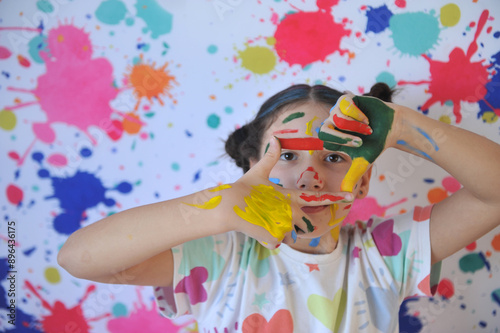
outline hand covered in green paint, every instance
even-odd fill
[[[232,198],[232,204],[236,203],[231,210],[236,214],[227,218],[234,223],[232,229],[242,232],[254,238],[267,248],[274,249],[281,243],[286,235],[295,239],[314,230],[314,222],[300,207],[328,205],[343,201],[352,201],[352,195],[348,193],[332,193],[305,191],[284,188],[269,181],[269,174],[279,159],[281,152],[279,141],[273,136],[268,150],[262,159],[234,184],[228,193]]]
[[[352,192],[356,184],[369,167],[386,148],[390,141],[389,137],[393,127],[395,112],[390,106],[377,98],[360,96],[346,95],[340,97],[336,104],[330,111],[330,115],[324,122],[320,129],[319,138],[324,141],[324,148],[333,151],[341,151],[346,153],[353,159],[352,164],[341,185],[341,190],[344,191]]]

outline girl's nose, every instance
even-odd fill
[[[324,184],[317,171],[312,167],[308,167],[306,170],[301,173],[297,182],[297,186],[299,189],[306,190],[320,190],[323,188]]]

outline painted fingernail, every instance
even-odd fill
[[[301,233],[303,234],[305,233],[301,228],[296,225],[294,225],[295,230],[297,233]]]
[[[277,244],[275,248],[276,248],[280,247],[281,243],[279,244]]]

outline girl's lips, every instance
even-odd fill
[[[301,207],[304,213],[308,214],[312,214],[320,212],[329,207],[329,205],[323,205],[321,206],[307,206]]]

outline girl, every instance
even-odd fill
[[[265,102],[253,121],[234,132],[226,142],[226,151],[246,173],[237,181],[175,199],[124,211],[81,229],[70,236],[58,255],[59,264],[76,277],[100,282],[155,286],[155,294],[160,312],[171,318],[189,313],[196,317],[200,332],[393,332],[398,330],[398,309],[405,296],[431,295],[431,280],[439,274],[439,266],[432,266],[490,231],[500,224],[500,146],[480,136],[429,118],[408,108],[391,103],[391,91],[385,84],[377,84],[371,89],[370,97],[345,95],[324,86],[295,85],[275,95]],[[439,165],[461,182],[463,188],[433,207],[417,208],[403,215],[389,219],[373,218],[368,221],[341,227],[354,199],[364,198],[368,193],[372,162],[386,149],[393,147],[425,158]]]

